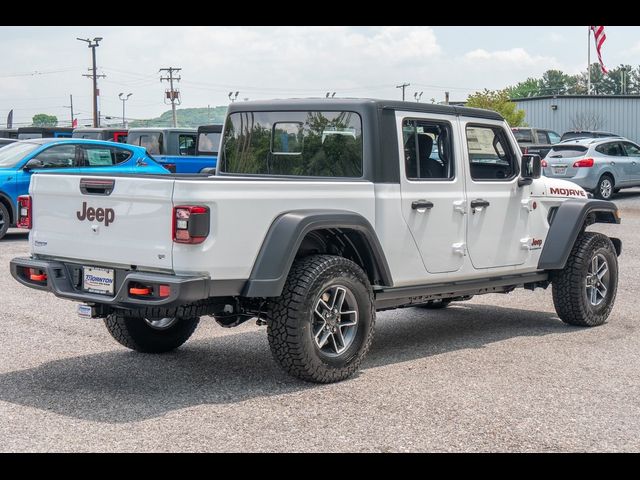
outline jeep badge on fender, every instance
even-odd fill
[[[82,207],[82,211],[77,211],[76,213],[78,220],[83,221],[86,219],[88,221],[96,221],[100,223],[104,222],[105,227],[108,227],[114,221],[115,217],[115,211],[110,208],[102,209],[104,208],[99,208],[87,207],[87,203],[83,201]]]

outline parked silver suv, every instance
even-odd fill
[[[585,189],[594,193],[596,197],[603,199],[610,199],[613,194],[624,188],[640,186],[640,146],[623,137],[609,137],[607,138],[587,138],[565,141],[554,145],[542,161],[543,173],[547,177],[560,178],[574,182]]]

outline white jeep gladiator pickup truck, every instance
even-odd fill
[[[274,357],[289,374],[313,382],[335,382],[355,373],[372,342],[376,311],[402,307],[441,308],[474,295],[551,286],[558,317],[571,325],[592,326],[603,324],[613,308],[617,287],[621,240],[585,230],[592,222],[620,223],[619,213],[614,203],[591,199],[583,189],[569,182],[540,177],[540,157],[521,154],[513,133],[500,115],[484,110],[404,102],[349,99],[238,102],[229,106],[215,175],[172,176],[63,174],[36,174],[31,181],[30,195],[20,199],[20,224],[30,227],[31,257],[11,260],[11,273],[21,284],[79,302],[80,315],[102,319],[112,336],[124,346],[141,352],[164,352],[180,347],[193,333],[201,317],[212,316],[223,326],[232,327],[252,318],[265,325]]]

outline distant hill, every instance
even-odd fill
[[[178,127],[195,127],[210,124],[223,123],[226,114],[227,106],[219,106],[208,108],[193,108],[177,109],[177,115]],[[168,127],[172,126],[172,110],[163,112],[160,117],[144,120],[137,120],[129,122],[129,128],[140,127]]]

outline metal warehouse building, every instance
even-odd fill
[[[640,95],[594,96],[565,95],[563,96],[546,96],[516,99],[514,101],[520,109],[526,111],[525,122],[532,127],[551,129],[560,134],[570,130],[601,130],[624,136],[636,142],[640,142]]]

